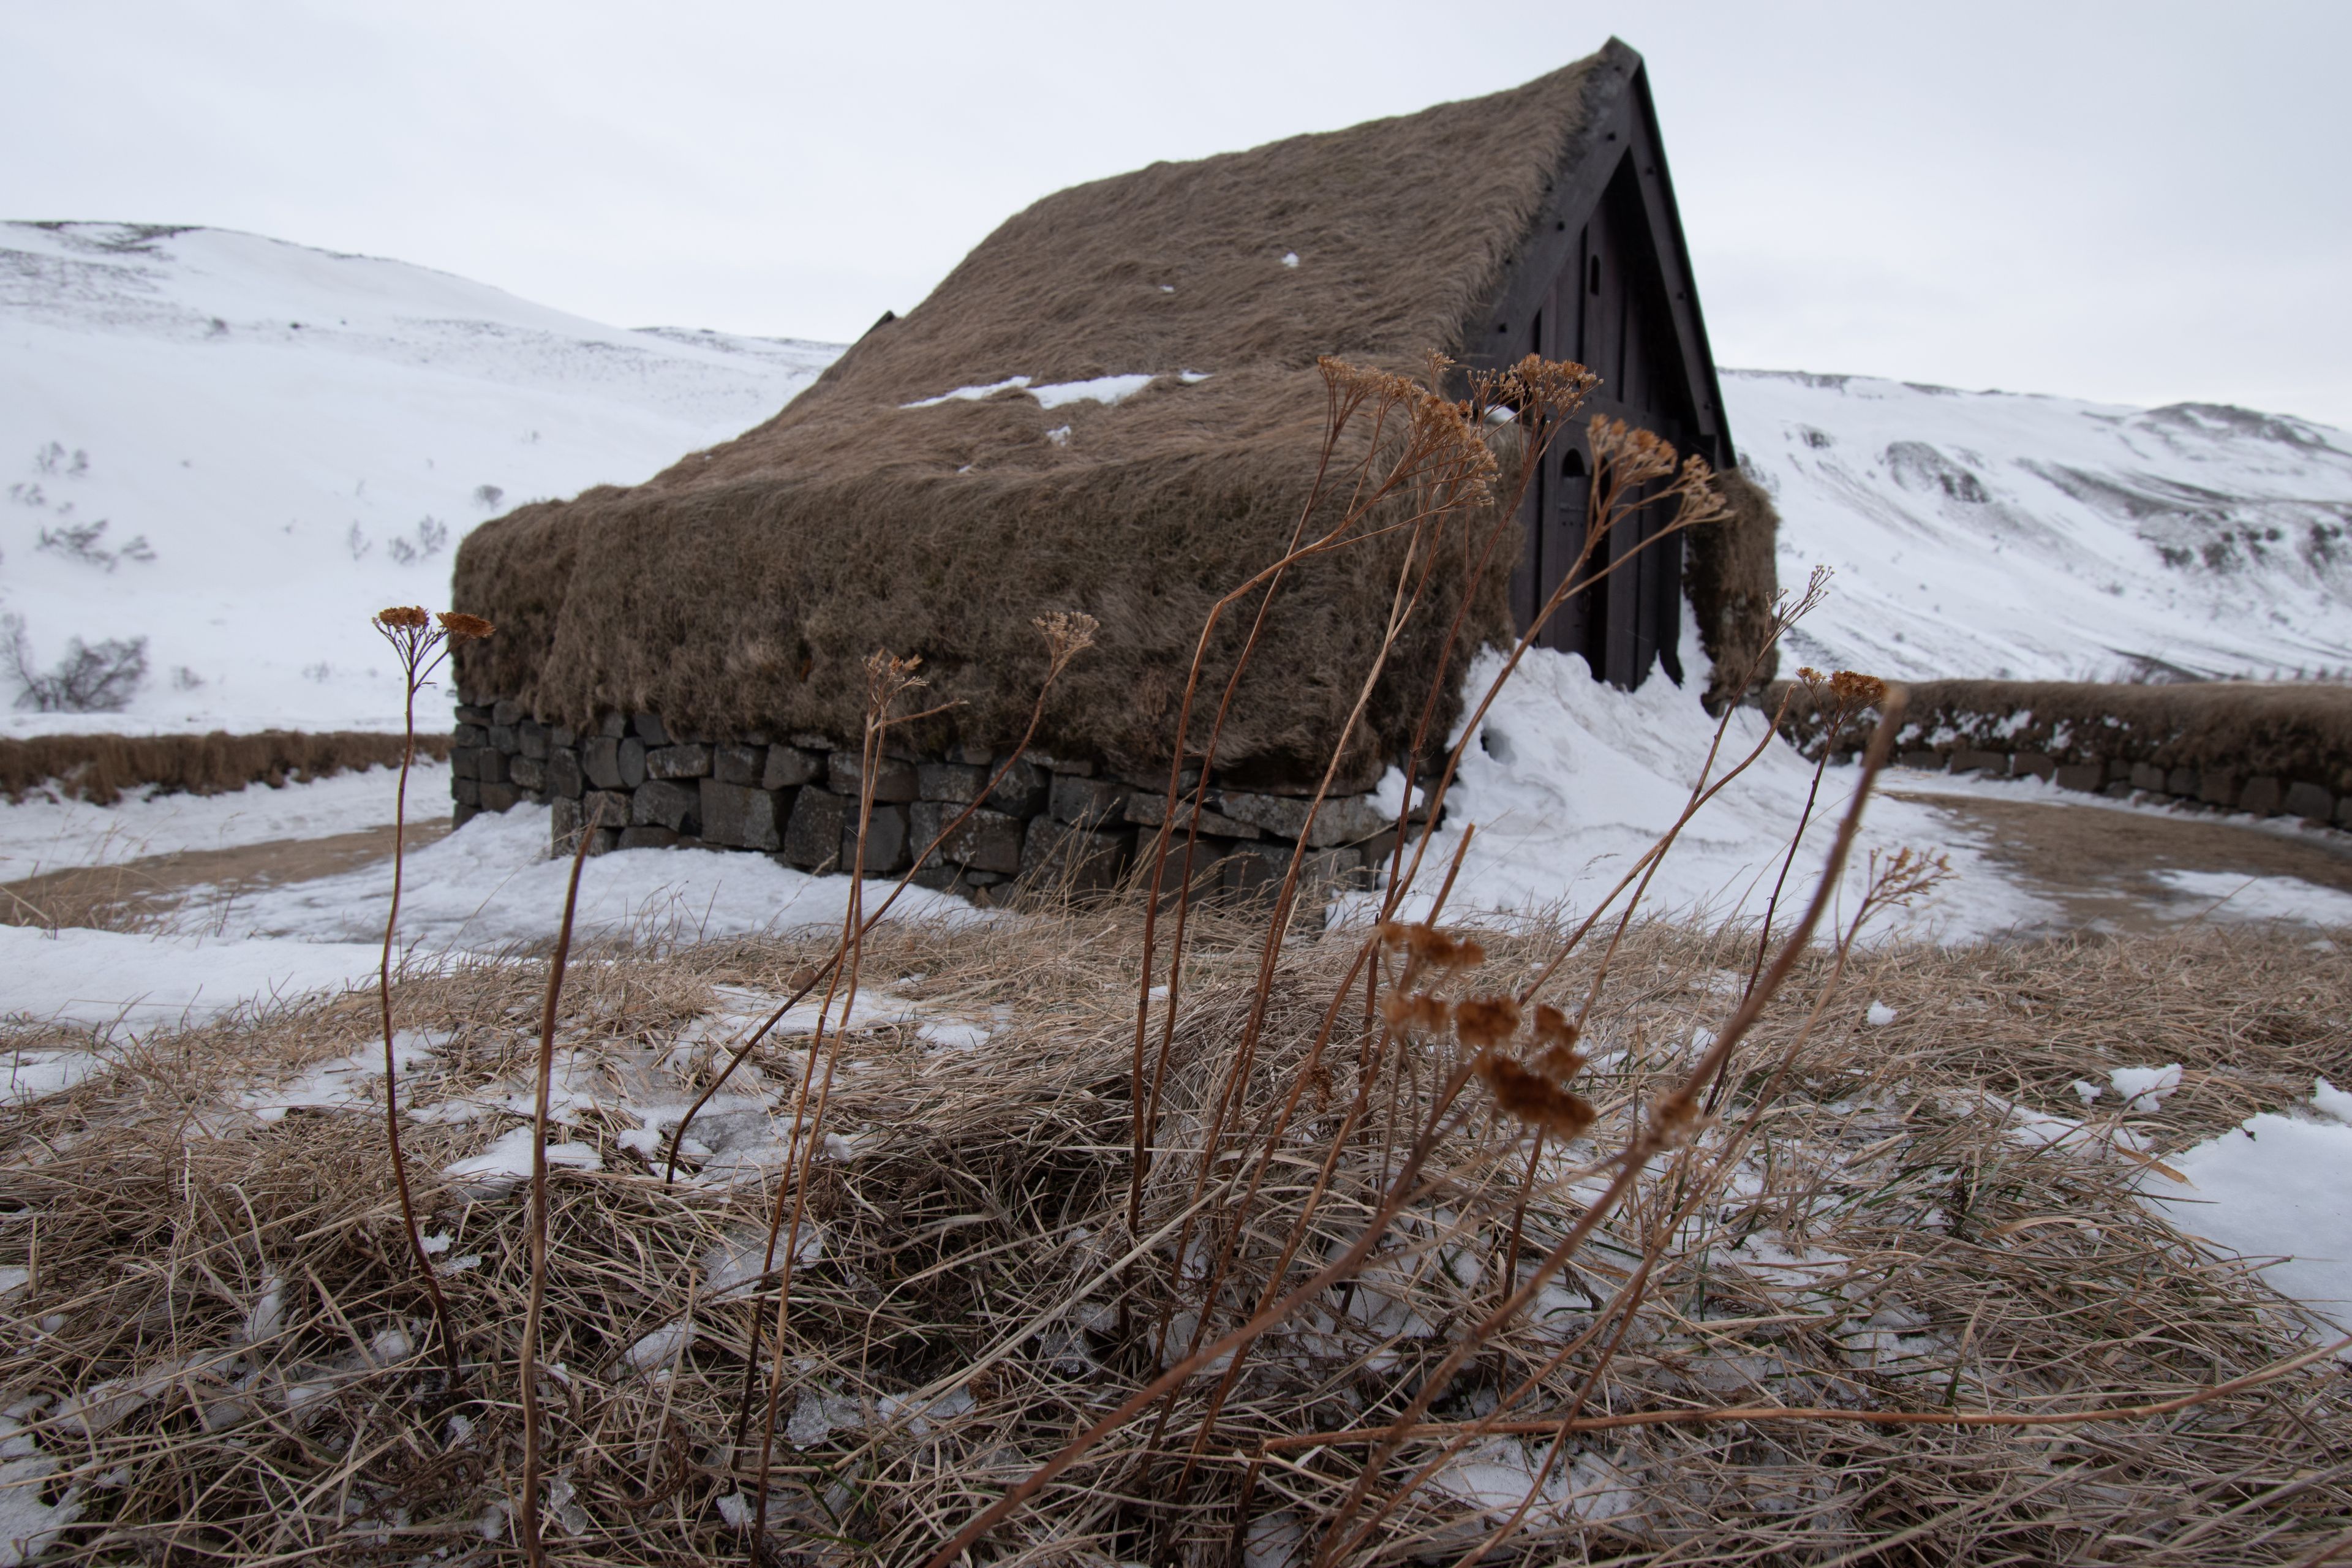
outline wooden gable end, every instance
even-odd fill
[[[1654,430],[1682,451],[1727,468],[1735,460],[1643,62],[1637,52],[1612,38],[1593,75],[1587,121],[1570,147],[1549,201],[1475,342],[1485,346],[1473,363],[1496,367],[1530,353],[1581,363],[1601,378],[1587,410]],[[1618,524],[1588,569],[1624,563],[1561,607],[1538,638],[1544,646],[1584,655],[1595,676],[1631,689],[1658,665],[1679,685],[1682,540],[1651,540],[1665,520],[1644,512]],[[1580,427],[1560,437],[1525,505],[1523,549],[1511,585],[1513,611],[1523,629],[1557,588],[1582,545],[1591,452]]]

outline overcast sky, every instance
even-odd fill
[[[597,319],[845,341],[887,309],[905,310],[999,221],[1050,190],[1156,160],[1190,158],[1509,87],[1591,51],[1613,31],[1646,55],[1718,362],[2132,401],[2222,400],[2352,426],[2352,4],[1706,5],[1157,4],[1152,6],[474,0],[370,5],[270,0],[0,0],[0,216],[205,223],[434,266]]]

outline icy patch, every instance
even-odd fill
[[[8,977],[0,1003],[6,1017],[36,1023],[63,1023],[95,1027],[104,1036],[204,1020],[247,1004],[268,1004],[321,991],[339,991],[373,982],[382,954],[377,942],[219,940],[203,936],[153,937],[78,928],[46,931],[37,927],[0,926],[0,973]],[[383,903],[344,910],[338,917],[340,932],[352,934],[370,922],[381,929]]]
[[[45,1553],[59,1534],[80,1517],[80,1486],[68,1486],[53,1504],[41,1500],[45,1484],[63,1468],[61,1461],[43,1454],[34,1437],[22,1432],[19,1422],[10,1415],[0,1415],[0,1568],[15,1568]]]
[[[293,1109],[330,1111],[373,1108],[378,1099],[373,1085],[383,1078],[383,1051],[380,1044],[359,1048],[349,1056],[315,1065],[289,1083],[266,1088],[249,1088],[233,1096],[232,1103],[267,1123],[279,1121]],[[404,1030],[394,1034],[394,1057],[397,1070],[405,1075],[430,1059],[452,1037]]]
[[[530,1176],[533,1168],[532,1129],[527,1126],[509,1131],[481,1153],[446,1165],[442,1173],[457,1184],[460,1196],[476,1200],[498,1197],[510,1192]],[[604,1169],[604,1160],[593,1145],[578,1142],[551,1143],[545,1151],[549,1166],[593,1171]]]
[[[900,408],[912,409],[937,406],[950,401],[983,399],[1004,391],[1028,388],[1032,379],[1025,375],[1017,375],[996,383],[960,387],[936,396],[900,405]]]
[[[2346,1331],[2352,1331],[2352,1098],[2320,1079],[2311,1099],[2317,1114],[2261,1112],[2235,1129],[2166,1160],[2185,1181],[2177,1184],[2151,1171],[2140,1183],[2141,1200],[2179,1229],[2233,1254],[2263,1263],[2262,1272],[2272,1287]]]
[[[1537,1485],[1549,1447],[1502,1436],[1465,1449],[1430,1478],[1430,1485],[1500,1522],[1535,1494],[1521,1528],[1616,1520],[1633,1512],[1639,1505],[1638,1480],[1613,1461],[1593,1453],[1578,1454],[1564,1471],[1558,1466]]]
[[[1026,391],[1044,409],[1051,410],[1067,404],[1088,401],[1112,405],[1144,389],[1159,376],[1152,373],[1132,373],[1102,376],[1068,383],[1035,384],[1028,375],[1018,375],[990,384],[960,387],[936,396],[899,405],[903,410],[938,406],[950,401],[984,399],[1007,391]],[[1185,372],[1179,378],[1188,384],[1207,378],[1204,374]]]
[[[1300,264],[1300,258],[1295,251],[1285,252],[1281,259],[1281,265],[1287,268],[1297,268]]]
[[[2200,914],[2238,921],[2274,921],[2332,928],[2352,926],[2352,894],[2286,876],[2248,877],[2233,873],[2167,868],[2152,872],[2154,879],[2185,896],[2200,901]]]

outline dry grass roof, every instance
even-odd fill
[[[1141,763],[1164,760],[1191,646],[1213,599],[1279,553],[1307,497],[1325,413],[1318,355],[1413,369],[1432,349],[1459,352],[1466,327],[1500,288],[1599,93],[1631,78],[1639,57],[1614,42],[1599,54],[1505,93],[1194,162],[1160,164],[1051,195],[1003,224],[908,316],[874,330],[776,417],[638,486],[525,507],[474,533],[457,558],[457,603],[500,623],[499,637],[460,656],[461,684],[471,696],[519,696],[546,720],[583,724],[608,710],[655,710],[684,731],[853,733],[862,710],[861,662],[877,647],[923,656],[935,697],[965,704],[943,725],[976,745],[1017,735],[1044,660],[1029,618],[1066,608],[1098,616],[1103,637],[1061,687],[1041,742],[1050,751]],[[1222,752],[1238,774],[1284,775],[1326,755],[1375,644],[1393,563],[1370,550],[1315,565],[1275,618]],[[1435,637],[1406,650],[1350,770],[1368,779],[1409,735]],[[1020,376],[1048,386],[1121,374],[1155,378],[1122,401],[1045,404],[1024,389],[929,401]],[[1502,633],[1508,614],[1497,582],[1478,595],[1476,629]]]

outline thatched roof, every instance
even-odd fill
[[[971,744],[1003,743],[1026,714],[1043,657],[1030,617],[1055,608],[1091,612],[1103,627],[1049,710],[1045,750],[1137,765],[1164,760],[1192,642],[1213,599],[1279,553],[1310,487],[1325,409],[1318,355],[1413,369],[1433,348],[1461,353],[1466,329],[1504,285],[1600,91],[1629,79],[1640,58],[1614,41],[1600,54],[1505,93],[1196,162],[1160,164],[1049,195],[1003,225],[908,316],[876,328],[775,418],[637,487],[526,507],[476,531],[457,557],[457,604],[499,623],[499,636],[460,659],[469,697],[517,696],[547,721],[583,725],[609,710],[653,711],[685,731],[855,733],[862,706],[861,662],[877,647],[923,656],[932,699],[963,701],[942,726]],[[1315,564],[1270,625],[1220,753],[1236,778],[1280,779],[1325,757],[1372,651],[1393,578],[1387,556],[1363,550]],[[1417,712],[1434,634],[1403,654],[1349,771],[1361,783],[1405,742]],[[939,399],[1022,376],[1034,387],[1148,374],[1150,383],[1119,401],[1044,401],[1023,387]],[[1508,631],[1499,582],[1475,606],[1483,636]]]

